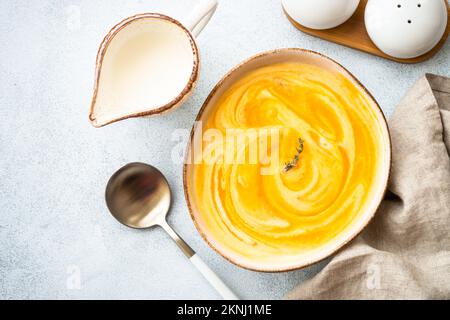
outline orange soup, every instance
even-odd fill
[[[203,138],[202,156],[209,160],[194,164],[194,193],[199,214],[208,232],[222,248],[243,258],[255,261],[289,261],[305,253],[318,248],[332,241],[351,224],[365,208],[368,201],[376,190],[374,186],[383,148],[380,144],[383,132],[378,115],[364,93],[342,74],[313,65],[293,63],[282,63],[260,68],[244,76],[224,93],[203,125],[203,132],[213,129],[215,133],[221,132],[224,137],[229,137],[231,132],[236,136],[234,148],[223,147],[225,139]],[[258,139],[258,161],[250,161],[252,148],[250,144]],[[261,154],[265,154],[271,161],[261,161]],[[226,156],[234,161],[225,161]]]

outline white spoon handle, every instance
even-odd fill
[[[199,254],[195,254],[189,259],[194,265],[202,274],[204,277],[216,290],[225,300],[240,300],[228,287],[212,270],[208,267],[198,255]]]
[[[238,300],[238,298],[223,282],[201,259],[190,247],[175,231],[165,220],[158,223],[171,237],[183,252],[190,260],[193,264],[201,273],[204,277],[217,291],[224,299],[229,300]]]

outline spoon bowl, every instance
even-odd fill
[[[171,202],[171,193],[169,185],[163,174],[159,170],[152,166],[141,163],[130,163],[119,170],[112,176],[107,185],[105,195],[107,206],[113,216],[121,223],[129,227],[139,229],[149,228],[160,224],[165,221],[165,217],[170,210]]]

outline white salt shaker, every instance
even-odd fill
[[[376,46],[382,51],[388,55],[398,58],[405,59],[418,57],[432,50],[438,43],[442,37],[446,29],[448,17],[447,11],[446,0],[369,0],[365,10],[365,23],[368,34]]]

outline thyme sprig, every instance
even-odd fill
[[[289,171],[297,166],[299,161],[300,155],[303,151],[304,147],[304,141],[302,138],[298,138],[298,141],[299,145],[296,150],[297,152],[293,159],[285,164],[284,172],[288,172]]]

